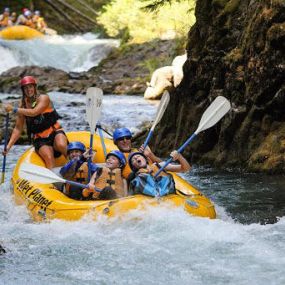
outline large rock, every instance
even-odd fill
[[[145,90],[144,97],[146,99],[159,99],[167,88],[172,86],[173,78],[173,67],[171,66],[165,66],[155,70],[152,75],[151,81],[147,84],[147,89]]]
[[[156,135],[154,135],[157,154],[163,155],[181,144],[196,128],[203,112],[216,96],[222,95],[230,99],[233,107],[231,113],[224,118],[221,123],[203,133],[186,151],[186,155],[195,162],[201,162],[224,167],[237,166],[254,171],[285,172],[285,85],[284,81],[285,75],[285,0],[229,0],[198,0],[196,8],[196,23],[189,33],[187,50],[188,54],[188,59],[183,68],[184,78],[176,90],[171,95],[171,101]]]

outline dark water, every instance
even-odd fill
[[[205,195],[212,199],[215,204],[223,207],[228,215],[233,219],[243,224],[258,223],[264,224],[277,222],[279,218],[285,215],[285,175],[278,175],[274,176],[262,174],[245,173],[238,170],[218,171],[210,168],[200,167],[194,167],[191,173],[188,174],[184,177],[186,178],[195,185],[199,187]]]

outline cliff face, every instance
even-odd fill
[[[168,153],[170,147],[176,148],[194,132],[197,127],[203,112],[216,96],[222,95],[228,98],[232,104],[232,110],[223,120],[214,127],[200,134],[194,143],[184,153],[192,162],[209,163],[213,165],[226,167],[235,166],[254,171],[285,172],[285,43],[285,0],[198,0],[196,8],[196,23],[189,33],[187,49],[188,59],[184,66],[184,78],[181,84],[171,95],[171,101],[155,136],[154,144],[157,152],[161,155]]]

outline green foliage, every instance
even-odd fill
[[[147,59],[140,63],[139,66],[145,67],[149,72],[151,74],[159,67],[161,63],[158,58],[151,58]]]
[[[120,37],[122,34],[126,36],[126,30],[127,32],[127,37],[133,42],[142,42],[149,41],[156,38],[167,39],[186,36],[190,28],[195,22],[194,10],[196,1],[195,0],[167,1],[167,3],[154,12],[148,11],[144,9],[147,5],[153,3],[153,1],[125,0],[112,0],[109,4],[105,5],[103,11],[96,20],[103,26],[109,36],[114,37]]]

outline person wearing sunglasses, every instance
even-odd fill
[[[137,149],[132,147],[132,135],[131,131],[127,128],[123,127],[124,128],[116,128],[113,133],[113,139],[114,143],[118,148],[124,155],[126,159],[127,163],[128,159],[130,153],[139,151],[144,153],[144,154],[148,159],[150,163],[157,162],[161,162],[161,159],[154,155],[150,148],[148,147],[147,146],[145,150],[143,146],[141,146],[138,151]],[[126,165],[123,170],[122,175],[125,179],[128,179],[130,174],[132,173],[132,171],[128,163],[127,164]]]

